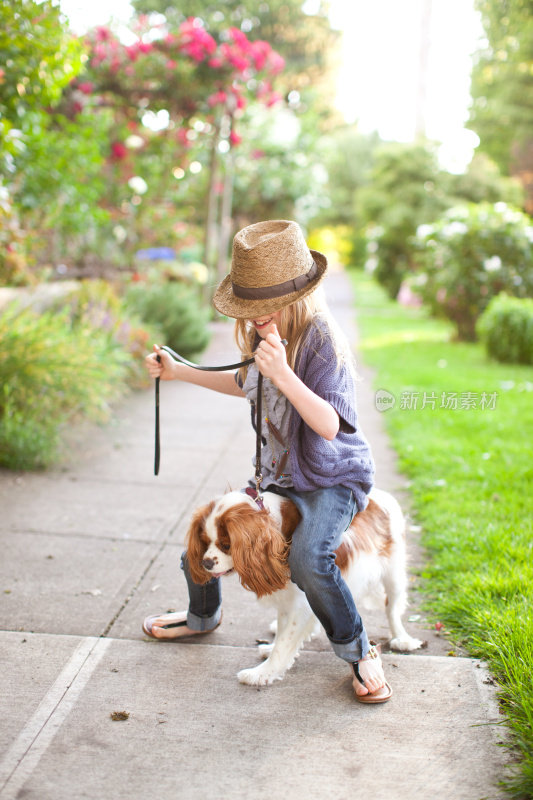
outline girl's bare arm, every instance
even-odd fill
[[[176,361],[166,352],[154,344],[154,352],[146,357],[145,362],[148,371],[151,377],[163,380],[180,380],[205,387],[221,393],[242,397],[246,397],[244,393],[236,383],[233,372],[215,372],[198,370]],[[159,355],[161,362],[157,360]]]

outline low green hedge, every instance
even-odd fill
[[[0,315],[0,436],[0,466],[16,469],[33,469],[46,467],[56,459],[63,429],[79,416],[101,421],[107,417],[110,403],[123,392],[132,356],[104,332],[85,325],[72,325],[67,311],[38,314],[30,310],[20,310],[13,304]]]
[[[492,300],[479,320],[477,328],[480,338],[484,341],[486,349],[489,355],[501,362],[533,364],[533,299],[517,298],[501,294]]]

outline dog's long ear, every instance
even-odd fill
[[[213,577],[203,568],[202,563],[208,545],[206,540],[205,523],[215,504],[212,502],[194,511],[186,537],[187,553],[187,559],[189,563],[189,569],[193,581],[198,584],[205,584]]]
[[[243,587],[252,591],[259,597],[270,594],[283,588],[290,577],[288,562],[288,544],[267,510],[253,509],[245,502],[228,510],[224,515],[224,523],[231,542],[231,554],[234,566],[240,578]]]

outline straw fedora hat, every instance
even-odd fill
[[[249,319],[280,310],[311,293],[321,283],[327,271],[327,259],[323,254],[308,248],[301,229],[295,221],[275,220],[256,223],[244,228],[234,236],[231,271],[221,283],[215,292],[213,303],[218,311],[229,317]]]

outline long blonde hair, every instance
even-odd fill
[[[354,365],[354,359],[348,342],[328,309],[323,292],[322,287],[318,287],[315,291],[294,303],[284,307],[281,311],[280,323],[278,328],[281,338],[287,340],[286,352],[288,365],[294,370],[299,352],[308,331],[311,323],[321,321],[325,322],[325,326],[317,325],[317,330],[324,336],[324,326],[328,329],[332,339],[337,359],[337,368],[346,363],[352,369]],[[235,340],[244,360],[252,357],[257,341],[257,334],[253,326],[248,320],[237,319],[234,332]],[[239,377],[244,383],[248,367],[241,367],[239,371]]]

